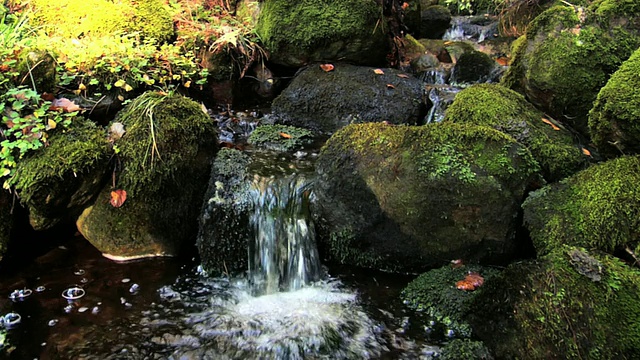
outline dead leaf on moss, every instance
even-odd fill
[[[456,284],[456,288],[460,290],[467,291],[475,291],[478,287],[482,286],[484,282],[484,278],[480,274],[471,272],[466,275],[466,277],[462,280],[458,281]]]
[[[372,71],[376,74],[380,75],[384,74],[384,71],[381,69],[375,69]]]
[[[292,136],[289,134],[283,132],[279,132],[279,135],[284,138],[286,139],[290,139]]]
[[[122,206],[126,200],[127,196],[126,190],[118,189],[111,192],[111,196],[110,203],[113,207],[118,208]]]
[[[397,77],[403,78],[407,79],[411,77],[410,76],[406,74],[397,74]]]
[[[587,156],[592,156],[590,151],[589,150],[585,148],[581,148],[582,153]]]
[[[541,120],[545,123],[549,125],[554,129],[552,130],[559,131],[560,129],[560,128],[548,119],[544,118],[541,118]]]
[[[386,84],[386,87],[389,89],[395,89],[395,86],[391,84]]]
[[[54,99],[51,104],[50,109],[53,110],[62,110],[65,112],[71,112],[78,111],[82,110],[80,106],[79,106],[72,101],[66,98],[61,98],[57,99]]]
[[[320,67],[323,71],[328,72],[333,71],[335,68],[335,66],[327,63],[328,64],[320,64]]]

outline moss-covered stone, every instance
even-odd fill
[[[395,124],[418,124],[425,112],[425,106],[423,100],[423,83],[414,77],[404,78],[397,76],[403,72],[394,69],[382,68],[383,74],[376,74],[373,68],[342,64],[335,64],[334,71],[326,72],[316,65],[311,66],[296,76],[289,86],[273,101],[272,112],[278,117],[280,122],[321,132],[332,133],[351,123],[376,122],[386,121]]]
[[[609,77],[640,45],[640,29],[637,25],[640,20],[640,12],[637,11],[638,5],[628,0],[606,0],[593,2],[587,9],[562,6],[553,7],[539,15],[528,27],[526,33],[526,45],[523,44],[513,61],[516,68],[505,82],[517,88],[520,84],[529,100],[537,106],[561,121],[566,122],[584,135],[588,135],[587,122],[587,115],[601,87],[605,85]]]
[[[262,3],[260,16],[256,26],[256,31],[271,56],[270,60],[276,63],[291,66],[300,66],[317,61],[343,60],[364,65],[380,66],[386,62],[385,57],[388,49],[381,7],[373,0],[327,0],[323,1],[307,0],[300,1],[270,0]]]
[[[481,82],[486,82],[491,80],[492,76],[496,75],[496,71],[498,67],[497,63],[486,54],[476,50],[465,52],[461,55],[460,55],[452,71],[450,83],[462,85]]]
[[[200,218],[197,245],[203,267],[210,275],[228,275],[240,273],[248,269],[248,258],[247,253],[250,241],[249,210],[251,206],[250,202],[242,195],[248,190],[249,168],[251,161],[249,156],[237,150],[224,148],[219,151],[212,165],[208,188],[205,195],[205,200]]]
[[[161,42],[170,40],[174,33],[172,16],[162,1],[158,0],[151,0],[114,2],[105,0],[88,0],[84,1],[62,0],[55,3],[43,0],[36,0],[29,3],[33,11],[33,25],[39,26],[50,35],[55,35],[66,37],[98,36],[111,35],[118,32],[139,32],[144,38],[153,38]]]
[[[127,198],[122,207],[117,208],[109,204],[112,189],[108,186],[102,191],[93,207],[86,210],[78,221],[78,227],[85,237],[104,254],[117,258],[126,258],[159,255],[175,255],[181,246],[196,238],[197,220],[209,173],[211,159],[214,154],[216,137],[214,124],[197,103],[179,95],[170,95],[154,92],[148,92],[135,99],[120,112],[116,119],[124,125],[126,133],[116,144],[118,151],[115,188],[127,191]]]
[[[490,84],[479,84],[470,87],[458,93],[454,101],[447,109],[445,121],[464,122],[488,126],[512,136],[516,140],[529,148],[533,155],[540,164],[546,179],[551,182],[568,176],[587,166],[589,157],[584,155],[580,146],[574,143],[573,134],[559,124],[553,126],[543,121],[545,115],[525,100],[523,96],[502,86]]]
[[[611,256],[562,245],[537,261],[528,261],[512,265],[495,278],[485,283],[483,291],[471,304],[472,314],[467,318],[473,326],[474,334],[484,341],[494,352],[498,359],[634,359],[640,357],[640,272]],[[600,263],[602,276],[598,282],[580,273],[581,264],[573,260],[576,252],[582,253]]]
[[[15,82],[18,85],[26,85],[31,88],[35,88],[40,94],[45,92],[54,93],[56,84],[56,61],[50,54],[44,51],[23,51],[19,56],[19,61],[15,69],[19,74]]]
[[[531,234],[535,247],[540,254],[545,254],[562,244],[566,244],[609,252],[622,248],[629,247],[634,250],[640,241],[640,191],[637,185],[640,181],[640,157],[630,156],[608,161],[591,167],[561,181],[532,193],[523,204],[524,212],[524,221]]]
[[[308,130],[292,126],[280,125],[263,125],[257,127],[251,134],[248,139],[248,143],[258,147],[280,151],[290,151],[298,149],[306,145],[310,144],[313,139],[313,133]]]
[[[385,269],[418,270],[439,265],[445,260],[459,258],[488,261],[495,260],[512,252],[519,205],[527,188],[540,180],[538,165],[528,151],[509,136],[490,128],[466,124],[442,123],[419,127],[371,124],[349,125],[333,135],[323,148],[316,164],[317,177],[315,191],[318,200],[316,204],[321,243],[332,258],[346,264]]]
[[[510,65],[504,73],[500,81],[501,85],[523,94],[524,94],[524,86],[523,81],[525,72],[522,59],[525,55],[528,43],[525,35],[522,35],[513,42],[511,46],[511,58]]]
[[[640,50],[636,50],[632,56],[614,73],[605,86],[600,91],[589,116],[589,125],[590,133],[594,142],[600,151],[607,156],[612,157],[622,154],[636,154],[640,152]]]
[[[481,342],[468,339],[455,339],[444,346],[439,354],[438,359],[445,360],[493,360],[494,358],[485,345]]]
[[[426,272],[408,284],[402,292],[401,296],[405,304],[427,317],[427,321],[435,321],[434,327],[443,327],[447,330],[453,330],[455,337],[471,337],[471,327],[465,322],[464,317],[469,311],[473,299],[482,292],[482,285],[473,291],[457,290],[456,283],[464,279],[467,274],[472,273],[479,274],[486,281],[497,275],[498,271],[494,269],[477,265],[465,265],[457,267],[446,265],[446,266]]]
[[[69,129],[55,132],[48,138],[49,146],[20,161],[17,166],[15,174],[9,181],[16,191],[22,204],[29,210],[30,224],[37,230],[48,229],[63,220],[73,220],[94,199],[106,180],[105,175],[110,168],[109,159],[113,153],[105,131],[82,117],[73,118],[73,126]]]

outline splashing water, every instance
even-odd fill
[[[292,176],[281,178],[267,178],[256,176],[251,186],[250,192],[254,205],[254,212],[250,218],[255,240],[249,250],[249,278],[252,283],[254,295],[271,294],[281,291],[297,290],[321,278],[321,268],[315,242],[315,233],[309,216],[310,182],[302,177]]]

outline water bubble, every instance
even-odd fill
[[[455,331],[451,329],[447,329],[446,333],[446,337],[451,338],[453,338],[455,335]]]
[[[74,307],[73,305],[69,304],[68,305],[64,307],[65,314],[66,313],[71,313],[73,311]]]
[[[59,321],[58,319],[53,319],[48,322],[48,326],[52,327],[56,325]]]
[[[11,313],[8,313],[2,317],[2,322],[7,329],[10,329],[18,325],[21,321],[21,316],[17,313],[13,312],[9,312]]]
[[[83,313],[87,311],[88,309],[88,307],[80,307],[78,310],[79,313]]]
[[[123,283],[127,283],[131,281],[131,279],[129,278],[125,278],[120,281]]]
[[[32,294],[32,290],[28,289],[24,288],[26,289],[17,289],[12,292],[9,297],[12,301],[21,301],[28,297]]]
[[[123,297],[121,297],[120,300],[121,304],[124,304],[128,301]]]
[[[127,308],[131,308],[133,305],[131,303],[127,302],[123,304],[125,305],[124,306]]]
[[[48,343],[45,342],[41,343],[41,347],[42,345],[43,347],[47,345],[47,344]]]
[[[79,270],[74,271],[74,275],[81,276],[85,274],[85,270],[81,269],[77,269]]]
[[[39,286],[36,288],[36,292],[42,292],[46,290],[47,289],[43,286]]]
[[[131,294],[136,294],[139,290],[139,285],[134,283],[130,288],[129,291]]]
[[[61,296],[68,300],[76,300],[84,296],[85,294],[85,290],[80,287],[74,286],[63,291]]]
[[[100,312],[100,308],[98,306],[94,306],[92,309],[91,313],[95,315],[98,314]]]
[[[79,281],[83,284],[85,284],[89,281],[88,280],[87,278],[83,278]]]

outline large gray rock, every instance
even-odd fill
[[[419,124],[425,114],[422,82],[412,77],[403,77],[403,73],[394,69],[377,69],[336,63],[334,71],[325,72],[317,65],[312,66],[299,74],[292,82],[272,103],[272,112],[278,117],[280,122],[314,130],[331,133],[351,123],[378,122],[386,121],[393,124]],[[380,70],[384,74],[378,74],[373,70]]]

